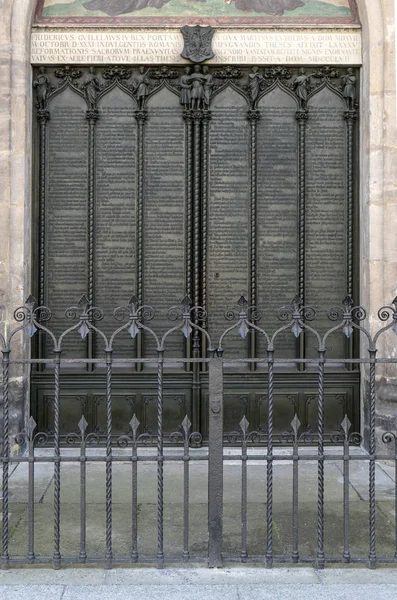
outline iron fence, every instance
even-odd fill
[[[9,332],[0,335],[0,348],[2,355],[2,501],[2,565],[5,569],[14,564],[52,564],[57,569],[64,564],[103,562],[108,569],[117,563],[153,563],[160,567],[167,563],[206,561],[212,568],[230,562],[258,562],[270,567],[276,563],[314,563],[321,569],[328,563],[367,562],[372,569],[379,563],[397,562],[397,523],[395,527],[395,552],[393,557],[378,556],[377,551],[375,461],[390,459],[390,454],[376,447],[376,399],[377,365],[395,367],[397,358],[376,356],[381,343],[391,330],[397,334],[397,298],[378,312],[380,326],[374,335],[363,323],[366,318],[365,310],[346,297],[341,307],[333,307],[328,314],[332,326],[322,335],[314,327],[316,313],[312,307],[302,305],[298,297],[279,311],[280,327],[272,334],[260,327],[261,313],[242,297],[235,308],[225,312],[230,324],[215,342],[201,323],[206,321],[205,311],[200,307],[192,307],[188,297],[168,311],[173,326],[161,336],[149,326],[154,313],[150,306],[140,306],[134,297],[127,306],[117,308],[113,314],[119,323],[109,338],[98,327],[103,315],[102,310],[90,306],[85,295],[76,307],[69,308],[65,313],[74,323],[57,338],[50,328],[51,311],[30,298],[13,313],[17,325]],[[122,358],[124,364],[131,365],[157,362],[157,432],[153,435],[140,431],[140,424],[135,414],[129,424],[129,434],[120,436],[115,441],[112,426],[112,378],[115,361],[113,354],[115,340],[125,330],[134,339],[143,333],[153,338],[157,349],[155,358]],[[367,373],[368,386],[365,401],[368,407],[369,423],[368,453],[353,452],[352,447],[362,444],[362,434],[352,431],[347,415],[329,440],[336,447],[330,451],[325,445],[324,418],[324,375],[327,368],[327,341],[339,332],[348,339],[355,333],[367,347],[367,354],[357,358],[332,358],[332,364],[361,366]],[[209,384],[209,450],[198,453],[191,449],[201,443],[201,434],[193,431],[188,415],[169,439],[181,450],[170,453],[164,450],[163,421],[163,376],[166,365],[174,363],[207,365]],[[100,442],[97,433],[87,433],[87,421],[82,414],[77,430],[66,437],[67,446],[77,447],[78,453],[61,448],[60,421],[61,368],[69,364],[106,364],[106,417],[105,448],[92,453],[91,448]],[[10,367],[15,364],[32,366],[44,363],[53,367],[54,401],[53,435],[36,431],[37,425],[30,416],[26,428],[14,438],[24,452],[17,456],[12,455],[10,433]],[[275,366],[298,362],[316,368],[318,380],[318,424],[315,432],[301,432],[297,413],[293,418],[290,429],[277,438],[289,448],[284,452],[275,452],[276,436],[273,431]],[[266,448],[260,445],[261,433],[251,430],[245,415],[225,442],[223,429],[224,393],[224,363],[260,363],[266,367],[268,414]],[[343,552],[337,556],[325,552],[325,466],[328,461],[339,461],[343,466]],[[68,463],[79,465],[80,543],[74,556],[63,556],[61,549],[61,469]],[[168,552],[164,531],[164,466],[171,462],[183,464],[183,544],[178,554]],[[355,461],[368,465],[368,553],[366,557],[353,556],[351,550],[351,504],[349,496],[350,468]],[[100,462],[105,468],[104,523],[106,550],[104,556],[89,556],[87,549],[87,465]],[[156,464],[157,506],[157,550],[151,557],[140,552],[139,540],[146,535],[144,530],[139,537],[138,478],[139,467],[146,463]],[[18,463],[28,465],[27,482],[27,555],[13,557],[10,552],[9,505],[10,469]],[[288,554],[278,555],[274,552],[274,467],[284,461],[292,461],[292,490],[290,518],[292,546]],[[190,547],[191,481],[191,465],[198,462],[207,464],[208,506],[208,549],[203,556],[196,556]],[[53,556],[45,556],[36,549],[35,488],[35,473],[38,464],[47,464],[53,471]],[[317,488],[316,533],[316,551],[306,557],[300,553],[299,472],[302,461],[316,465]],[[130,551],[125,557],[115,552],[113,537],[113,470],[115,462],[131,465],[130,479],[131,503],[129,539]],[[224,513],[224,467],[231,461],[238,461],[241,479],[241,545],[233,554],[224,551],[223,521]],[[251,461],[263,463],[265,520],[264,553],[257,555],[248,552],[248,467]],[[288,359],[277,356],[277,339],[288,330],[297,338],[308,331],[317,339],[317,358]],[[103,341],[104,358],[63,358],[62,351],[65,338],[77,333],[84,339],[90,332]],[[168,341],[173,334],[189,338],[203,335],[208,349],[208,357],[169,358],[165,356]],[[18,335],[33,337],[41,330],[53,346],[53,356],[46,358],[24,358],[16,351],[14,342]],[[253,332],[262,340],[262,351],[254,358],[225,358],[228,335],[237,330],[242,341]],[[397,483],[397,432],[383,433],[383,445],[392,445]],[[240,445],[240,452],[231,454],[226,451],[227,442]],[[307,443],[316,442],[316,452],[309,452]],[[397,515],[397,494],[394,506],[394,519]]]

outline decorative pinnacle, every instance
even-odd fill
[[[291,305],[298,310],[302,303],[302,301],[298,294],[291,300]]]
[[[348,418],[346,414],[345,417],[341,424],[341,427],[344,433],[346,438],[347,438],[351,427],[351,423]]]
[[[89,306],[89,302],[88,298],[86,294],[83,294],[78,303],[79,308],[83,311],[86,312]]]
[[[294,417],[291,423],[291,426],[295,436],[299,435],[298,434],[299,429],[301,425],[301,423],[296,413],[295,413]]]
[[[31,295],[26,299],[25,303],[28,308],[33,312],[36,308],[37,306],[37,302],[36,298],[32,295]]]
[[[187,437],[189,431],[191,427],[191,423],[187,415],[186,415],[182,423],[182,426],[184,431]]]
[[[191,299],[189,296],[190,295],[185,295],[181,302],[181,305],[184,312],[189,312],[192,304]]]
[[[353,300],[351,296],[352,295],[347,295],[344,299],[342,303],[345,306],[352,306],[353,304]]]
[[[84,416],[82,416],[78,425],[80,431],[82,436],[83,436],[88,426],[88,424]]]
[[[134,308],[134,310],[135,312],[138,306],[138,299],[136,295],[134,294],[131,298],[128,304]]]
[[[248,430],[249,424],[249,423],[245,416],[243,416],[243,417],[239,424],[241,429],[244,435],[245,434],[246,434]]]
[[[33,436],[33,434],[37,426],[37,424],[32,416],[31,416],[28,421],[26,431],[29,439],[32,440]]]
[[[242,310],[246,310],[247,306],[248,306],[248,302],[244,295],[242,295],[238,301],[237,304]]]
[[[135,436],[140,425],[140,423],[136,416],[135,412],[129,424],[133,433],[134,437]]]

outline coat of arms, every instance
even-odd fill
[[[181,30],[184,37],[184,48],[181,54],[182,57],[190,60],[195,63],[199,63],[214,57],[211,44],[215,31],[211,26],[203,27],[197,25],[195,26],[184,26]]]

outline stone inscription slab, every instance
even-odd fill
[[[280,326],[277,316],[278,308],[289,303],[298,291],[298,263],[297,259],[298,243],[298,146],[296,112],[297,107],[295,99],[279,88],[277,88],[259,101],[260,118],[257,128],[258,149],[257,154],[257,282],[258,304],[263,314],[261,325],[265,330],[274,331]],[[295,345],[293,335],[280,335],[275,348],[283,351],[283,355],[295,355]]]
[[[178,97],[170,91],[164,88],[148,102],[148,118],[145,124],[144,157],[144,245],[143,253],[144,275],[144,303],[152,306],[156,312],[156,316],[151,325],[157,333],[170,329],[172,324],[166,317],[169,307],[180,303],[185,293],[185,128]],[[184,345],[181,334],[169,338],[166,347],[174,358],[182,354]],[[149,336],[145,336],[145,353],[149,356],[156,356],[156,345]]]
[[[87,292],[87,269],[88,243],[87,224],[88,220],[87,199],[88,137],[85,102],[69,89],[65,89],[50,105],[51,118],[48,122],[47,203],[46,228],[46,303],[53,311],[53,317],[51,321],[51,329],[58,335],[73,324],[64,315],[64,310],[72,305],[76,306],[81,296]],[[73,354],[77,358],[85,355],[85,344],[75,331],[67,337],[63,346],[68,354]]]
[[[95,255],[95,301],[105,312],[105,318],[100,327],[108,335],[119,326],[112,317],[114,309],[118,306],[125,305],[136,291],[135,286],[136,261],[135,257],[136,235],[136,191],[135,187],[136,171],[136,138],[135,101],[119,88],[115,88],[101,100],[99,107],[100,117],[96,126],[96,162]],[[117,337],[115,345],[116,355],[131,356],[134,344],[128,334],[122,334]],[[103,348],[103,342],[98,338],[98,350]]]
[[[229,87],[218,95],[213,101],[209,140],[209,188],[208,211],[208,254],[207,258],[208,278],[207,294],[208,304],[208,325],[213,344],[217,345],[221,334],[230,324],[224,319],[224,313],[227,308],[236,304],[242,294],[248,299],[249,285],[249,157],[249,124],[247,120],[247,107],[244,99]],[[239,337],[233,333],[225,341],[226,356],[242,357],[247,356],[246,343]]]
[[[309,104],[310,116],[307,123],[306,236],[306,303],[315,306],[319,311],[316,328],[324,331],[332,326],[326,315],[326,307],[339,306],[346,294],[346,203],[345,198],[346,186],[345,163],[346,159],[344,110],[345,106],[342,100],[329,90],[324,89],[312,98]],[[343,340],[341,335],[334,335],[327,345],[330,356],[343,355]]]
[[[361,52],[361,32],[357,30],[302,30],[298,29],[284,30],[260,29],[254,30],[218,29],[213,37],[213,49],[216,57],[208,63],[261,64],[341,64],[360,65],[362,61]],[[72,31],[52,30],[33,30],[31,41],[31,60],[33,64],[47,64],[70,63],[81,64],[92,63],[103,64],[107,63],[174,64],[188,62],[180,57],[183,47],[182,33],[175,30],[120,30],[116,32],[89,29]]]

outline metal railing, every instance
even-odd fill
[[[375,473],[376,461],[390,459],[390,453],[377,452],[375,422],[377,365],[396,367],[397,358],[376,356],[383,337],[397,333],[397,299],[379,311],[380,326],[374,335],[363,324],[367,314],[362,307],[354,306],[351,297],[344,298],[343,307],[333,307],[328,314],[333,326],[322,336],[314,327],[316,313],[312,307],[302,306],[298,297],[279,311],[280,327],[272,334],[260,327],[261,312],[241,297],[236,308],[225,313],[230,324],[215,344],[201,322],[207,319],[202,307],[192,307],[188,297],[168,312],[174,326],[160,336],[149,325],[154,313],[150,306],[140,306],[134,297],[127,306],[116,308],[117,327],[109,338],[97,326],[103,316],[102,310],[90,306],[86,297],[64,313],[75,322],[57,338],[50,329],[51,310],[38,305],[32,296],[13,313],[17,325],[6,334],[0,334],[0,349],[2,357],[2,488],[2,565],[4,569],[14,564],[51,564],[58,569],[63,564],[103,562],[108,568],[117,563],[154,563],[161,567],[166,563],[205,561],[212,567],[229,562],[262,562],[269,568],[275,563],[315,562],[320,569],[328,562],[367,562],[372,569],[380,562],[397,562],[397,523],[395,527],[395,553],[393,558],[376,555],[376,494]],[[294,416],[290,428],[278,440],[289,445],[289,451],[275,452],[274,415],[274,369],[278,365],[298,360],[277,357],[277,338],[288,331],[297,338],[304,332],[310,332],[317,341],[317,358],[299,359],[304,364],[315,366],[318,379],[318,424],[312,440],[307,432],[301,433],[298,415]],[[157,348],[155,358],[123,358],[122,362],[131,365],[157,362],[157,432],[153,436],[140,431],[140,424],[135,414],[129,424],[130,433],[115,440],[112,428],[112,384],[115,340],[125,330],[134,339],[142,333],[153,338]],[[332,363],[367,366],[368,391],[365,400],[368,406],[368,453],[355,453],[350,449],[363,441],[360,433],[353,431],[346,415],[339,430],[329,437],[337,451],[326,451],[324,425],[324,374],[327,368],[327,341],[339,332],[349,340],[354,332],[366,344],[368,355],[357,358],[332,358]],[[163,421],[163,378],[165,366],[172,363],[199,363],[207,364],[209,403],[209,451],[192,452],[191,445],[201,441],[200,433],[192,431],[188,415],[170,439],[182,451],[170,453],[164,450]],[[83,414],[76,431],[66,437],[67,443],[78,448],[78,454],[62,450],[60,430],[60,395],[62,367],[71,363],[106,363],[106,447],[91,453],[90,448],[98,442],[98,434],[87,432],[87,421]],[[245,415],[228,441],[241,446],[241,453],[226,453],[223,428],[224,362],[247,363],[251,361],[265,365],[267,375],[266,392],[268,409],[266,448],[259,446],[260,434],[250,429]],[[33,366],[42,363],[53,366],[54,402],[53,436],[36,431],[35,419],[30,417],[24,430],[16,436],[16,442],[27,451],[14,457],[10,450],[10,367],[14,364]],[[369,533],[367,558],[353,556],[350,547],[350,465],[356,461],[368,464],[368,515]],[[164,538],[164,465],[175,461],[183,464],[183,546],[179,555],[170,555]],[[75,556],[63,556],[61,550],[61,469],[67,463],[79,464],[80,514],[80,544]],[[343,552],[340,556],[329,556],[325,551],[325,466],[328,461],[339,461],[343,466]],[[101,557],[87,555],[87,464],[98,463],[105,465],[105,523],[106,553]],[[190,465],[198,460],[208,465],[208,551],[204,557],[192,554],[190,547]],[[157,506],[157,550],[153,556],[144,556],[139,550],[138,466],[145,463],[156,464]],[[291,532],[292,548],[288,555],[275,555],[273,541],[273,521],[275,502],[273,490],[274,466],[292,460]],[[128,556],[115,555],[112,536],[113,530],[112,509],[114,462],[131,464],[131,519],[129,536],[130,550]],[[15,557],[10,554],[9,502],[10,468],[18,463],[28,463],[27,488],[27,555]],[[299,547],[299,468],[302,461],[316,463],[317,477],[316,539],[317,551],[311,556],[302,556]],[[262,461],[266,493],[262,500],[266,507],[265,552],[261,555],[249,555],[247,546],[248,466],[251,461]],[[36,552],[35,491],[35,467],[44,462],[53,470],[53,556],[43,556]],[[239,461],[241,472],[241,546],[230,556],[223,552],[224,466],[230,460]],[[92,331],[103,343],[104,358],[62,358],[63,340],[77,333],[84,339]],[[206,339],[208,354],[207,358],[169,358],[164,355],[169,337],[182,334],[186,339],[199,335]],[[262,340],[263,352],[253,359],[224,357],[228,335],[236,330],[243,341],[253,330]],[[41,359],[13,356],[17,335],[32,337],[41,330],[53,346],[53,356]],[[383,434],[383,445],[392,444],[397,477],[397,432]],[[307,451],[307,442],[316,440],[317,452]],[[393,517],[397,516],[397,496]],[[139,451],[142,446],[149,446],[149,450]]]

